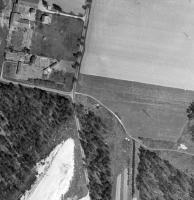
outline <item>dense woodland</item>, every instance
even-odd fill
[[[27,188],[28,190],[35,177],[35,173],[33,169],[36,163],[47,156],[50,151],[63,139],[67,137],[66,133],[68,129],[72,129],[71,124],[73,119],[72,112],[72,105],[69,99],[58,95],[48,93],[38,89],[25,88],[21,86],[15,86],[12,84],[7,85],[7,84],[0,83],[0,200],[16,200]],[[62,131],[60,131],[65,129],[66,132]]]
[[[104,138],[106,134],[106,126],[102,121],[100,117],[96,116],[93,112],[89,111],[90,112],[85,112],[83,106],[77,106],[77,111],[78,115],[81,125],[80,139],[85,155],[85,165],[87,168],[89,179],[89,184],[88,186],[90,194],[91,200],[111,200],[112,186],[112,178],[110,164],[110,157],[109,146],[105,142]]]
[[[140,198],[142,200],[194,200],[194,178],[177,169],[173,166],[167,161],[162,159],[154,152],[152,152],[141,147],[139,156],[140,160],[138,168],[139,175],[138,173],[137,178],[137,186],[139,190]]]

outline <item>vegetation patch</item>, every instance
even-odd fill
[[[177,146],[183,145],[187,148],[187,152],[194,153],[194,144],[193,146],[194,142],[194,102],[192,102],[188,107],[186,110],[187,116],[188,119],[182,132],[180,137],[177,140]]]
[[[100,118],[96,116],[93,112],[89,111],[89,112],[85,114],[83,106],[79,106],[77,111],[81,125],[80,138],[81,142],[85,155],[85,165],[86,165],[89,178],[89,184],[88,186],[91,200],[103,199],[104,200],[110,200],[112,193],[112,179],[111,168],[110,151],[109,146],[105,143],[104,138],[105,135],[108,134],[103,128],[105,128],[105,126]]]
[[[125,192],[129,195],[131,192],[131,175],[130,170],[131,172],[132,159],[131,161],[132,155],[132,141],[128,139],[126,134],[122,127],[118,121],[114,116],[114,115],[107,110],[97,102],[96,101],[95,99],[81,95],[76,94],[76,102],[81,104],[84,105],[84,111],[86,114],[92,111],[93,115],[99,118],[103,125],[100,125],[100,130],[99,130],[103,136],[104,144],[108,145],[109,151],[110,161],[110,165],[112,180],[112,199],[115,199],[117,194],[116,195],[117,182],[118,178],[122,173],[124,177],[125,175],[125,180],[122,185],[122,187],[119,187],[119,191],[123,191],[124,186],[125,188]],[[81,111],[78,112],[81,113]]]
[[[140,199],[143,200],[167,200],[165,199],[172,200],[189,200],[187,199],[194,200],[194,177],[187,174],[180,170],[176,168],[167,161],[160,158],[157,153],[146,150],[141,147],[139,156],[140,160],[138,168],[139,173],[136,180],[137,182],[137,186],[139,190]]]
[[[34,182],[36,176],[34,168],[36,163],[47,156],[57,144],[71,136],[74,137],[74,123],[72,113],[72,105],[70,100],[64,97],[46,92],[38,89],[25,88],[21,86],[16,87],[12,84],[9,85],[0,83],[0,112],[1,110],[0,125],[1,130],[0,139],[0,189],[1,187],[0,194],[2,200],[8,200],[17,199],[25,190],[30,188],[31,184]]]

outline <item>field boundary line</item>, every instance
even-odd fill
[[[94,100],[108,111],[116,118],[121,125],[122,128],[129,138],[133,140],[146,149],[152,151],[164,151],[175,152],[188,155],[190,156],[194,156],[194,153],[191,153],[183,151],[173,149],[157,148],[159,149],[149,147],[142,143],[141,141],[134,137],[130,134],[128,132],[125,126],[120,118],[110,109],[99,100],[92,96],[84,93],[79,92],[75,92],[75,94],[84,96],[92,98]]]

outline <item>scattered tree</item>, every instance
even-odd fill
[[[42,3],[45,8],[48,9],[48,2],[46,0],[42,0]]]
[[[190,120],[194,118],[194,102],[192,102],[187,109],[187,111],[186,109],[188,119]]]
[[[57,4],[53,4],[53,9],[57,11],[62,12],[62,8],[58,5]]]

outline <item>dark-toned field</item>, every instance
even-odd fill
[[[51,24],[43,24],[39,22],[42,14],[43,14],[40,10],[37,15],[37,21],[33,35],[32,39],[32,43],[31,50],[32,54],[48,57],[53,58],[59,60],[63,59],[69,61],[75,61],[76,58],[72,54],[76,52],[79,50],[78,40],[81,36],[82,31],[83,23],[81,20],[63,16],[56,15],[52,15],[52,20]]]
[[[128,132],[132,135],[136,137],[146,137],[156,139],[171,141],[176,141],[180,136],[187,121],[187,117],[186,110],[188,106],[194,98],[194,92],[178,89],[164,87],[151,85],[128,81],[119,80],[81,74],[77,91],[91,95],[99,100],[103,103],[120,117],[126,127]]]

